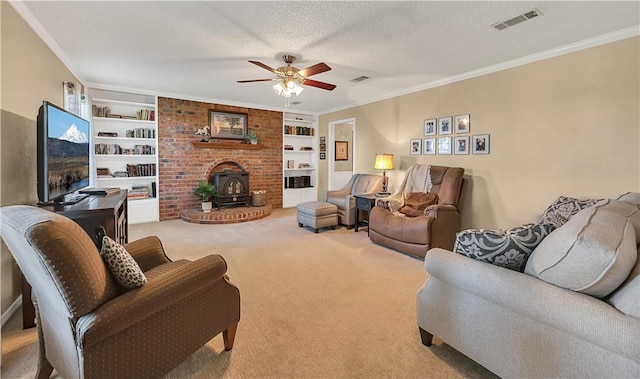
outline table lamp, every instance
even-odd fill
[[[394,170],[393,154],[376,154],[376,156],[374,168],[383,170],[382,191],[377,195],[388,195],[391,194],[387,192],[388,177],[386,177],[386,170]]]

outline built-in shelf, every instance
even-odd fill
[[[126,137],[122,137],[114,136],[116,137],[104,136],[94,136],[94,140],[97,141],[103,141],[101,140],[110,141],[116,140],[123,141],[130,141],[135,142],[137,141],[142,142],[151,141],[155,142],[155,138],[144,138]]]
[[[115,122],[122,123],[120,122],[131,123],[142,124],[155,125],[155,121],[153,120],[143,120],[135,118],[131,118],[109,117],[105,117],[93,116],[93,119],[113,123],[117,123]]]
[[[157,108],[157,99],[155,95],[149,95],[138,93],[123,92],[93,87],[88,89],[93,104],[92,133],[94,170],[108,173],[126,172],[131,165],[133,171],[137,168],[146,168],[143,172],[158,172],[159,164],[157,152],[158,145]],[[141,199],[128,198],[127,215],[129,224],[159,221],[159,201],[156,191],[159,184],[157,175],[149,176],[136,176],[114,177],[101,175],[94,178],[98,187],[117,187],[131,191],[135,187],[147,187],[150,196],[157,196]],[[103,145],[119,145],[123,151],[133,151],[140,152],[144,149],[135,150],[143,146],[148,146],[155,154],[96,154],[96,146],[98,151],[114,152],[119,150],[108,148],[102,151]],[[107,113],[110,117],[99,117]],[[150,119],[137,119],[142,117]],[[144,136],[153,138],[140,138]]]
[[[201,142],[191,142],[193,146],[197,148],[220,149],[245,149],[258,150],[263,149],[263,146],[259,144],[250,144],[227,142]]]

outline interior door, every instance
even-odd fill
[[[355,160],[355,118],[342,120],[329,123],[328,150],[328,154],[327,159],[329,160],[328,171],[328,190],[335,190],[343,188],[354,174]]]

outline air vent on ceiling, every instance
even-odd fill
[[[502,30],[533,18],[538,16],[542,14],[537,8],[531,11],[515,17],[511,19],[493,24],[492,26],[499,30]]]
[[[371,78],[367,76],[365,76],[364,75],[353,79],[350,80],[353,82],[360,82]]]
[[[293,105],[298,105],[303,103],[300,101],[295,101],[288,104]]]

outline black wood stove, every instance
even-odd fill
[[[241,206],[239,205],[249,206],[250,197],[249,190],[249,173],[245,171],[232,171],[227,169],[220,172],[213,173],[212,177],[213,183],[216,187],[216,196],[214,196],[214,205],[218,210],[222,207],[227,206]]]

